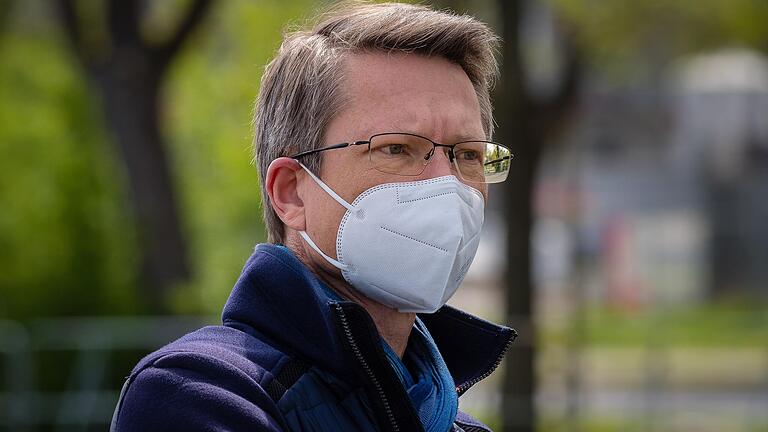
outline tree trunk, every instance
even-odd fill
[[[159,124],[160,112],[159,93],[162,75],[156,67],[139,57],[122,56],[114,59],[114,63],[105,74],[95,76],[95,83],[103,106],[106,123],[126,168],[127,180],[133,206],[138,247],[140,254],[139,286],[143,301],[151,313],[167,313],[168,295],[173,284],[188,278],[190,273],[187,261],[187,247],[182,230],[171,170]]]
[[[533,312],[534,302],[532,272],[531,237],[534,219],[534,195],[535,181],[544,146],[561,131],[574,107],[581,76],[580,56],[571,34],[561,35],[562,71],[551,96],[545,99],[537,99],[528,91],[519,34],[526,0],[498,0],[503,40],[501,78],[495,97],[497,117],[501,126],[498,132],[499,140],[511,146],[514,158],[510,175],[504,185],[504,216],[507,223],[507,264],[505,276],[505,303],[506,323],[518,329],[520,336],[507,357],[502,388],[502,424],[505,431],[533,431],[537,420],[534,402],[536,391],[536,330]]]
[[[505,306],[506,322],[518,330],[520,337],[507,356],[504,372],[502,396],[502,423],[504,431],[533,431],[535,419],[533,400],[535,381],[534,373],[535,355],[533,343],[530,238],[532,219],[531,192],[539,143],[533,140],[530,133],[530,113],[520,50],[519,31],[522,12],[521,1],[515,0],[509,1],[499,0],[503,45],[502,51],[501,78],[496,94],[497,116],[500,120],[499,141],[511,144],[514,157],[512,169],[504,186],[504,200],[503,212],[507,227],[507,264],[505,278]]]
[[[139,254],[139,289],[141,298],[151,313],[168,313],[169,291],[174,283],[187,279],[190,274],[186,244],[183,234],[170,167],[160,126],[160,108],[161,86],[169,65],[185,41],[207,14],[212,0],[193,0],[169,38],[161,43],[144,41],[140,25],[146,4],[137,0],[106,0],[102,12],[106,12],[105,22],[108,38],[88,41],[74,0],[57,0],[59,17],[74,53],[83,66],[93,90],[101,102],[107,127],[124,163],[133,207]]]
[[[515,159],[508,179],[504,184],[505,201],[503,211],[507,227],[507,264],[505,278],[505,290],[506,294],[505,309],[507,323],[519,331],[520,337],[507,357],[503,386],[502,407],[504,431],[530,431],[534,429],[536,416],[533,401],[535,393],[535,327],[533,317],[533,294],[531,244],[531,235],[533,224],[533,190],[543,139],[532,130],[529,113],[520,103],[513,100],[506,121],[513,124],[501,132],[502,142],[513,143]]]

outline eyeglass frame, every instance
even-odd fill
[[[438,143],[426,137],[416,134],[404,132],[385,132],[372,135],[368,140],[360,140],[335,144],[320,148],[309,150],[295,154],[288,157],[298,160],[298,158],[318,153],[329,150],[344,148],[361,145],[368,145],[368,150],[369,156],[371,151],[370,144],[375,137],[386,135],[405,135],[423,139],[428,141],[433,145],[432,150],[423,158],[427,161],[431,161],[433,155],[437,147],[444,147],[449,149],[447,155],[451,164],[454,164],[456,158],[453,149],[458,145],[468,143],[481,143],[497,145],[506,149],[510,152],[509,160],[515,157],[509,147],[503,144],[486,140],[467,140],[452,144],[448,144]],[[394,173],[392,174],[403,176],[415,176],[421,174],[404,174]],[[499,161],[499,159],[484,163],[484,165]],[[456,169],[460,171],[457,165]]]

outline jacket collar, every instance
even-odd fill
[[[222,319],[224,324],[258,336],[282,351],[341,376],[350,377],[349,360],[338,331],[338,324],[333,313],[341,303],[346,308],[356,308],[372,323],[363,308],[350,302],[339,302],[329,299],[324,292],[320,281],[284,246],[272,244],[260,244],[248,260],[223,310]],[[483,378],[495,368],[516,334],[512,329],[485,321],[446,305],[436,313],[420,315],[436,343],[458,388],[466,387]]]

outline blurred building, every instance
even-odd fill
[[[768,59],[746,50],[727,50],[680,61],[662,81],[632,89],[586,88],[576,126],[544,163],[537,196],[540,221],[536,236],[537,274],[542,288],[556,288],[572,270],[564,263],[579,255],[578,263],[588,269],[581,279],[589,298],[633,308],[656,302],[683,303],[727,293],[768,295],[768,149]],[[553,254],[553,243],[561,250]]]
[[[689,166],[700,186],[704,191],[704,204],[711,237],[710,246],[711,290],[715,293],[735,290],[768,294],[768,59],[754,52],[734,49],[701,56],[689,60],[681,67],[679,75],[677,105],[678,136],[673,150],[678,166]]]

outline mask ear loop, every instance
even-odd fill
[[[357,210],[352,205],[348,203],[336,193],[303,164],[299,161],[297,161],[301,167],[305,170],[316,183],[337,202],[351,212],[355,212]],[[332,258],[323,252],[308,235],[305,231],[299,231],[300,236],[307,242],[308,245],[332,265],[344,271],[350,268],[348,265],[344,264],[337,260]]]
[[[356,211],[355,207],[348,203],[327,185],[321,180],[310,170],[303,164],[301,162],[297,161],[301,167],[305,170],[316,183],[337,202],[351,212],[355,212]]]
[[[338,261],[325,254],[313,241],[305,231],[299,231],[300,236],[310,245],[310,247],[323,257],[328,262],[341,270],[348,270],[349,266]]]

